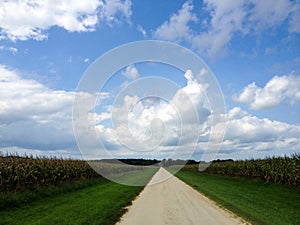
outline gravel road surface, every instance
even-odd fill
[[[149,183],[129,208],[128,210],[117,224],[118,225],[187,225],[191,224],[198,225],[226,225],[224,224],[230,225],[247,224],[247,223],[232,213],[221,208],[213,202],[174,176],[161,167],[158,172],[153,177]],[[166,181],[165,178],[169,178]]]

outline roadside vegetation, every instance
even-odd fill
[[[15,224],[80,224],[115,224],[126,210],[125,207],[129,205],[134,198],[138,195],[144,186],[128,186],[112,182],[106,179],[93,170],[89,163],[103,172],[107,174],[112,174],[120,177],[120,182],[125,181],[138,184],[146,184],[157,170],[157,167],[126,166],[122,164],[117,160],[113,162],[105,160],[91,161],[88,163],[82,160],[26,156],[22,157],[15,155],[0,155],[0,224],[6,225]],[[149,164],[148,160],[139,160],[135,163],[142,164]],[[134,165],[134,160],[129,161]]]
[[[217,160],[213,162],[206,168],[205,173],[216,174],[229,176],[233,176],[246,177],[254,179],[259,179],[264,181],[269,182],[280,184],[284,184],[294,186],[300,188],[300,154],[295,154],[290,157],[287,156],[283,157],[270,157],[265,159],[237,160],[239,161],[227,160]],[[195,164],[193,165],[186,165],[183,170],[198,171],[199,164]]]
[[[129,186],[123,185],[109,181],[103,178],[98,179],[86,180],[66,183],[49,188],[43,188],[28,192],[21,192],[15,193],[15,200],[11,205],[0,210],[0,224],[7,225],[13,224],[14,225],[22,224],[35,225],[51,225],[58,224],[62,225],[69,224],[75,225],[84,224],[115,224],[126,211],[126,206],[130,205],[132,201],[142,190],[144,186]],[[147,183],[158,169],[153,167],[140,171],[131,171],[129,179],[134,179]],[[129,175],[125,173],[124,179]],[[30,201],[24,202],[28,197]],[[30,198],[31,194],[35,197]],[[131,175],[135,172],[135,176]]]
[[[280,225],[293,225],[300,224],[300,216],[299,212],[300,206],[300,155],[296,154],[290,157],[275,157],[263,159],[242,160],[238,161],[228,160],[215,160],[203,171],[199,172],[199,164],[193,164],[184,166],[176,175],[179,178],[223,207],[235,213],[253,224]],[[172,170],[172,166],[167,169]]]
[[[295,187],[284,185],[269,183],[260,180],[250,179],[249,178],[224,176],[212,174],[195,172],[193,171],[181,170],[175,175],[180,179],[219,204],[223,207],[242,217],[253,224],[262,225],[293,225],[300,224],[300,216],[299,212],[300,206],[300,189]]]
[[[187,162],[180,160],[165,160],[123,159],[122,163],[131,164],[125,166],[118,160],[97,160],[86,162],[81,160],[37,157],[23,157],[9,155],[5,156],[0,154],[0,224],[96,224],[115,224],[127,209],[125,209],[144,187],[142,186],[127,186],[109,181],[93,170],[90,165],[106,174],[114,174],[122,184],[122,179],[130,183],[143,184],[147,183],[159,167],[149,166],[141,166],[160,163],[172,172],[172,168]],[[179,178],[219,204],[254,224],[300,224],[299,210],[300,206],[300,155],[296,154],[291,157],[274,157],[265,159],[237,161],[229,160],[217,160],[211,163],[205,171],[199,172],[199,165],[191,160],[175,175]]]
[[[4,155],[0,153],[0,192],[8,192],[23,191],[27,190],[31,191],[42,187],[53,186],[74,181],[98,178],[103,177],[99,174],[112,175],[121,175],[133,171],[140,170],[144,170],[145,166],[154,164],[160,161],[155,160],[137,159],[118,159],[91,160],[89,163],[83,160],[67,159],[52,157],[41,157],[10,155]],[[95,169],[102,173],[97,173],[94,169]]]
[[[10,155],[6,156],[0,156],[0,191],[5,192],[29,190],[33,190],[39,187],[44,186],[55,185],[76,180],[90,179],[100,177],[100,175],[93,170],[88,164],[87,162],[81,160],[63,159],[58,158],[34,157],[30,156],[24,157]]]

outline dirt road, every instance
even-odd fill
[[[197,225],[230,224],[246,224],[244,222],[233,214],[222,209],[213,202],[205,197],[177,178],[173,176],[163,168],[159,168],[161,169],[156,173],[137,199],[133,203],[126,214],[125,214],[117,225],[186,225],[193,224]],[[170,178],[163,182],[157,183],[159,181],[170,176]]]

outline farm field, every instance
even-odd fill
[[[211,163],[205,170],[206,173],[223,175],[230,176],[234,176],[247,177],[253,179],[257,179],[269,182],[280,184],[284,184],[297,187],[300,187],[300,154],[294,154],[290,156],[278,157],[269,157],[262,159],[238,160],[235,161],[231,160],[217,160]],[[184,170],[199,171],[199,164],[192,164],[184,166]],[[205,166],[206,163],[204,163],[200,166]]]
[[[19,224],[115,224],[126,211],[125,207],[130,205],[137,195],[141,194],[129,209],[129,220],[125,219],[123,224],[131,224],[135,221],[139,221],[138,224],[162,224],[172,222],[172,224],[185,224],[189,221],[196,225],[200,220],[202,225],[209,220],[213,225],[236,215],[253,224],[299,224],[300,220],[298,213],[300,207],[299,170],[299,154],[291,157],[276,157],[258,160],[233,161],[229,160],[213,162],[204,172],[198,173],[199,164],[190,164],[183,167],[176,175],[181,181],[173,177],[161,183],[150,185],[145,188],[141,185],[156,179],[171,175],[162,167],[157,174],[158,167],[149,167],[133,166],[134,164],[141,165],[151,164],[153,160],[133,159],[127,159],[126,162],[133,165],[125,165],[109,160],[98,160],[90,162],[94,168],[99,169],[122,183],[139,184],[139,186],[127,186],[107,180],[93,170],[86,161],[67,159],[8,156],[0,158],[0,181],[1,185],[0,200],[0,225]],[[175,163],[180,161],[168,160],[165,168],[171,172],[177,170]],[[205,199],[204,195],[214,201],[222,207],[231,211],[227,217],[221,208]],[[233,221],[229,224],[241,224]],[[144,217],[150,217],[145,222]]]
[[[125,173],[133,172],[138,170],[142,171],[146,168],[138,165],[136,166],[126,164],[122,164],[117,160],[99,160],[86,162],[82,160],[66,159],[51,157],[38,157],[28,156],[22,157],[15,155],[9,155],[5,156],[0,153],[0,191],[3,192],[26,191],[30,191],[46,186],[53,186],[74,181],[88,179],[101,178],[103,174],[110,177],[114,177],[122,183],[122,178],[119,179],[118,176],[121,176]],[[135,160],[136,163],[150,163],[146,159],[142,162]],[[143,186],[144,183],[138,181],[135,186]]]
[[[20,224],[72,224],[115,224],[126,210],[124,208],[139,194],[143,187],[139,186],[126,186],[109,181],[103,178],[96,180],[90,181],[86,179],[87,185],[81,184],[83,188],[78,188],[74,190],[66,188],[66,192],[59,193],[59,189],[56,193],[51,194],[47,197],[41,197],[32,202],[20,204],[18,207],[10,207],[0,210],[0,224],[6,225],[13,224],[15,225]],[[146,182],[153,176],[157,169],[153,168],[146,171],[135,171],[135,176],[130,176],[130,179],[135,179]],[[124,175],[124,179],[126,179],[126,175]]]
[[[175,175],[180,179],[222,206],[245,219],[253,224],[280,225],[293,225],[300,224],[300,217],[299,213],[300,205],[300,189],[290,186],[267,183],[263,181],[246,178],[225,176],[182,170]]]

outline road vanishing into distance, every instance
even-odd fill
[[[216,225],[225,224],[229,225],[248,224],[240,218],[232,213],[221,208],[213,202],[174,176],[163,168],[160,168],[145,188],[129,208],[128,210],[117,224],[118,225],[187,225],[191,224],[200,225]]]

